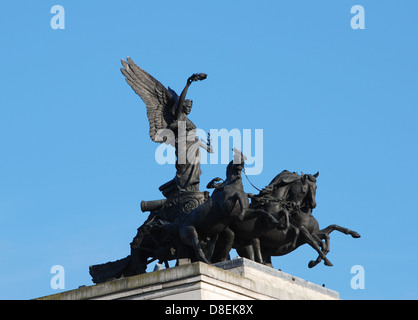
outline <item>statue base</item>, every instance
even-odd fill
[[[119,299],[142,300],[339,300],[339,293],[307,281],[244,258],[238,258],[233,260],[210,265],[198,262],[179,266],[130,277],[118,279],[95,285],[82,287],[77,289],[39,298],[39,300],[110,300]]]

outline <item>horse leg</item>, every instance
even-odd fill
[[[218,239],[219,235],[217,234],[213,236],[212,236],[208,242],[207,246],[206,247],[206,257],[210,260],[214,252],[216,243]]]
[[[251,244],[247,244],[249,245],[242,246],[239,248],[235,248],[237,252],[240,257],[249,259],[254,261],[255,259],[254,254],[254,250],[252,245]]]
[[[321,250],[320,246],[319,245],[314,239],[309,232],[303,225],[300,229],[302,235],[307,243],[318,252],[319,256],[324,260],[324,264],[328,266],[332,266],[332,264]]]
[[[219,251],[217,255],[218,257],[217,261],[227,261],[229,257],[229,253],[232,248],[234,241],[235,237],[235,233],[228,227],[223,231],[223,247],[219,249]]]
[[[323,229],[318,231],[317,234],[321,234],[328,235],[333,231],[335,230],[343,233],[347,235],[351,235],[354,238],[360,238],[360,234],[350,229],[339,226],[340,225],[333,224]]]
[[[299,228],[292,225],[290,225],[290,228],[294,230],[295,233],[293,241],[291,244],[290,248],[288,249],[292,249],[292,250],[296,248],[297,241],[299,237],[300,231],[300,229]]]
[[[211,262],[214,263],[225,261],[225,247],[229,245],[229,238],[227,234],[227,232],[223,231],[217,235],[217,240],[215,244],[214,245],[214,249],[211,258]],[[227,261],[229,259],[227,258],[226,258]]]
[[[329,240],[328,241],[328,242],[324,243],[321,239],[316,233],[312,233],[311,235],[314,240],[318,243],[321,248],[321,250],[325,255],[329,252]],[[329,236],[328,238],[329,239]]]
[[[205,254],[201,246],[199,239],[198,234],[196,230],[193,226],[186,226],[188,227],[184,227],[181,234],[182,240],[185,240],[185,242],[190,244],[193,246],[197,259],[208,264],[210,264],[210,263]]]
[[[322,246],[322,251],[325,256],[330,250],[330,239],[329,235],[332,231],[336,230],[345,234],[350,235],[354,238],[359,238],[360,236],[358,233],[352,230],[334,224],[316,232],[316,233],[312,234],[312,236],[318,238]],[[311,268],[315,266],[322,260],[321,256],[318,256],[318,257],[315,261],[311,260],[308,265],[310,269]],[[325,239],[325,243],[322,242],[321,239]]]
[[[319,243],[322,249],[323,254],[326,255],[329,251],[329,236],[325,237],[325,243],[323,243],[321,239],[316,233],[313,233],[311,234],[314,239],[315,240]],[[321,255],[320,257],[319,254],[317,258],[315,261],[313,260],[310,261],[308,265],[309,268],[313,268],[314,267],[322,261]]]
[[[263,264],[265,265],[273,268],[273,265],[271,259],[271,254],[266,252],[263,253],[263,250],[262,252]]]
[[[319,255],[318,257],[315,261],[313,260],[312,260],[308,263],[308,267],[311,268],[315,267],[318,264],[322,261],[322,259]]]
[[[263,260],[261,250],[260,241],[258,238],[254,238],[252,241],[252,246],[254,253],[254,261],[258,262],[259,263],[263,263]]]

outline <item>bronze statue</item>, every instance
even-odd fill
[[[249,206],[248,194],[244,192],[241,175],[246,157],[239,151],[234,148],[234,160],[228,164],[226,172],[226,179],[221,183],[214,185],[213,181],[219,181],[220,179],[216,178],[209,183],[208,187],[216,188],[210,198],[204,203],[196,208],[185,217],[180,225],[179,232],[180,238],[185,245],[193,246],[196,255],[199,260],[207,263],[223,261],[227,260],[234,241],[235,233],[228,227],[236,221],[243,221],[252,217],[270,217],[270,226],[274,227],[279,224],[273,216],[261,209],[250,209]],[[214,261],[213,252],[219,235],[223,235],[222,246],[218,249],[216,261]],[[205,253],[200,243],[205,239],[210,239],[209,248]]]
[[[210,141],[205,143],[196,137],[196,127],[188,117],[192,107],[192,101],[186,98],[189,87],[193,82],[206,79],[207,75],[203,73],[194,74],[187,79],[186,85],[179,96],[170,88],[166,88],[158,81],[138,66],[128,56],[127,61],[123,60],[121,71],[127,82],[145,103],[149,125],[149,134],[153,142],[170,144],[175,147],[176,157],[176,174],[174,178],[159,187],[165,199],[141,202],[142,212],[150,212],[147,220],[138,228],[137,233],[130,245],[131,253],[125,258],[108,263],[90,266],[90,273],[95,284],[124,276],[130,276],[146,272],[147,265],[156,260],[167,267],[170,260],[177,260],[177,265],[184,260],[212,263],[229,259],[230,248],[235,248],[240,256],[248,258],[260,263],[271,265],[271,257],[288,254],[303,244],[309,244],[318,254],[318,258],[309,262],[308,266],[313,267],[323,260],[326,266],[333,266],[326,256],[329,252],[329,234],[335,230],[348,234],[355,238],[361,237],[354,231],[334,224],[320,230],[318,222],[313,215],[313,210],[316,206],[316,182],[319,174],[300,174],[284,170],[256,195],[245,193],[241,176],[246,158],[239,150],[234,149],[234,159],[227,166],[226,179],[215,178],[207,184],[207,189],[215,189],[210,196],[208,191],[199,191],[201,171],[200,164],[200,147],[211,153]]]
[[[332,263],[327,259],[326,255],[329,251],[329,234],[335,230],[351,235],[354,239],[361,236],[355,231],[335,225],[332,225],[320,230],[318,221],[313,216],[312,212],[316,205],[315,197],[317,188],[316,183],[316,179],[320,173],[312,174],[303,174],[301,175],[285,170],[275,177],[270,184],[254,197],[250,207],[263,208],[269,212],[281,222],[281,227],[268,230],[262,235],[257,237],[257,241],[250,247],[237,247],[238,254],[251,259],[252,252],[256,253],[255,261],[271,265],[271,256],[279,256],[288,254],[300,246],[307,243],[318,252],[318,258],[314,261],[310,261],[308,265],[310,268],[315,266],[323,259],[326,266],[332,266]],[[238,234],[243,234],[241,223],[236,223],[232,229]],[[287,213],[290,217],[290,226],[285,222],[286,218],[286,214],[280,214],[281,208],[286,208]]]
[[[127,62],[122,59],[122,65],[121,72],[126,77],[126,81],[145,103],[150,127],[149,135],[154,142],[160,143],[164,142],[175,146],[176,150],[176,176],[171,180],[163,185],[159,188],[165,197],[171,196],[181,191],[199,191],[199,185],[201,172],[200,165],[200,146],[209,152],[211,151],[209,147],[201,142],[196,136],[196,126],[187,116],[191,112],[193,101],[186,98],[187,93],[190,86],[193,82],[206,79],[207,75],[203,73],[194,74],[187,79],[186,85],[179,97],[169,86],[167,89],[158,81],[138,66],[128,57]],[[174,141],[169,139],[164,135],[165,129],[169,129],[174,135]]]

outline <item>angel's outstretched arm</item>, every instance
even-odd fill
[[[183,106],[187,93],[189,87],[192,82],[191,77],[189,77],[187,81],[186,85],[181,94],[178,101],[175,117],[178,120],[181,115],[183,110]]]
[[[195,81],[202,80],[206,79],[207,75],[203,73],[198,73],[200,74],[194,74],[187,79],[187,81],[186,85],[181,94],[178,101],[175,117],[178,120],[183,110],[183,106],[187,93],[189,87],[191,83]]]

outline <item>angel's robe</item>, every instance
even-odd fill
[[[168,182],[162,185],[159,189],[166,198],[182,191],[199,191],[200,177],[202,173],[200,166],[200,143],[196,136],[196,127],[184,114],[176,123],[170,127],[174,132],[176,139],[175,145],[176,163],[176,176]]]

